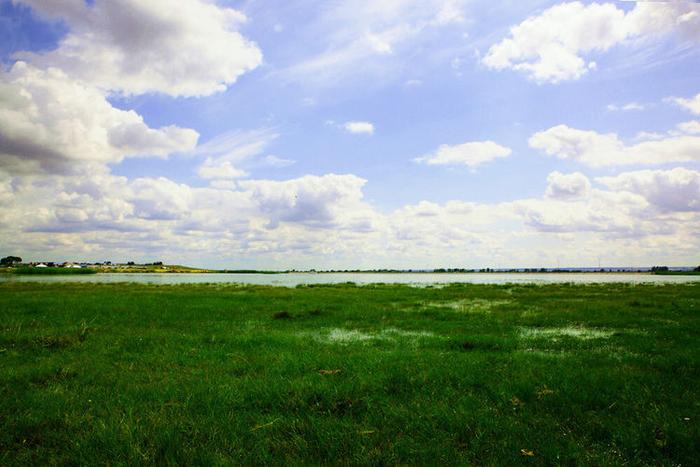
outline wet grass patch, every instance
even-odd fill
[[[570,338],[583,340],[598,339],[607,339],[615,335],[615,331],[600,329],[592,329],[579,326],[570,326],[566,327],[559,327],[523,328],[519,329],[519,337],[522,339],[550,339],[555,340],[565,338]]]
[[[511,304],[512,300],[495,299],[491,300],[475,298],[470,298],[468,299],[462,299],[443,302],[428,302],[424,304],[424,307],[428,309],[445,309],[460,313],[489,313],[495,308],[502,307]]]
[[[424,339],[434,338],[438,337],[433,333],[426,331],[417,331],[403,330],[391,327],[378,330],[364,330],[341,328],[324,329],[318,332],[313,334],[313,338],[320,343],[345,345],[356,344],[367,344],[375,342],[415,342]]]

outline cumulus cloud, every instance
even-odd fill
[[[355,229],[361,219],[369,222],[374,215],[363,200],[362,188],[366,181],[353,175],[306,176],[285,181],[257,180],[240,181],[235,188],[197,188],[162,177],[156,178],[141,177],[133,180],[107,174],[98,174],[90,179],[74,176],[26,179],[16,191],[10,184],[0,183],[0,197],[38,207],[23,214],[19,211],[14,211],[22,220],[16,220],[15,225],[31,232],[57,232],[69,233],[93,231],[150,232],[216,232],[230,234],[249,231],[254,224],[269,229],[278,229],[283,223],[314,229]]]
[[[276,226],[281,222],[294,222],[313,227],[323,227],[330,228],[337,227],[347,212],[362,205],[362,188],[367,181],[353,175],[340,175],[331,174],[322,176],[306,176],[296,179],[284,181],[254,180],[240,182],[240,187],[249,192],[252,199],[263,213],[267,216],[271,226]]]
[[[667,99],[667,101],[671,102],[692,113],[696,115],[700,115],[700,92],[693,97],[688,98],[672,97]]]
[[[371,122],[361,121],[350,121],[343,124],[342,128],[349,133],[354,134],[363,134],[370,135],[374,134],[375,127]]]
[[[642,195],[650,202],[662,210],[670,212],[691,211],[700,211],[700,172],[679,167],[671,170],[647,170],[623,173],[613,177],[598,177],[596,181],[614,190],[622,190]]]
[[[174,153],[190,152],[196,146],[199,134],[195,131],[171,125],[156,129],[149,127],[141,116],[134,111],[117,109],[107,100],[110,93],[138,94],[159,92],[175,96],[204,96],[223,90],[243,73],[256,67],[261,61],[260,51],[235,30],[246,18],[235,10],[199,0],[182,0],[175,13],[167,0],[148,1],[123,0],[87,2],[80,0],[45,1],[31,0],[14,0],[32,8],[47,19],[64,21],[70,30],[53,51],[34,53],[20,52],[15,55],[21,59],[0,75],[0,168],[13,173],[57,173],[106,171],[106,164],[118,163],[127,157],[144,156],[164,157]],[[241,175],[231,162],[209,156],[200,173],[209,178],[220,164],[219,173],[229,176]]]
[[[163,178],[140,178],[133,180],[108,174],[96,174],[92,177],[64,176],[7,177],[0,172],[0,199],[4,208],[0,226],[0,241],[6,249],[39,253],[58,249],[65,258],[142,258],[202,262],[230,267],[244,260],[271,267],[378,266],[434,267],[438,264],[457,266],[512,265],[515,257],[519,265],[536,266],[552,263],[552,254],[570,258],[571,264],[589,264],[591,252],[618,259],[622,265],[639,258],[648,262],[662,247],[672,259],[696,257],[700,242],[695,231],[699,221],[697,172],[678,170],[652,175],[632,172],[607,179],[597,179],[607,190],[591,189],[582,174],[553,174],[548,179],[549,194],[541,198],[497,203],[480,203],[455,200],[444,203],[424,201],[381,213],[363,198],[364,179],[351,175],[307,176],[285,181],[245,180],[228,187],[194,187]],[[632,249],[628,238],[635,238]]]
[[[22,62],[16,62],[8,72],[0,72],[0,155],[0,167],[13,172],[67,172],[73,170],[92,170],[101,165],[120,162],[126,157],[143,156],[165,156],[172,153],[188,151],[194,148],[198,139],[197,131],[171,126],[155,129],[149,128],[137,113],[118,109],[112,106],[101,92],[94,88],[75,81],[58,69],[43,70]]]
[[[134,215],[140,219],[161,220],[175,220],[183,218],[190,210],[192,206],[192,188],[187,185],[174,182],[164,177],[154,179],[148,178],[139,178],[130,183],[128,187],[130,192],[126,198],[134,207]]]
[[[574,201],[564,200],[521,200],[513,203],[516,210],[522,217],[525,223],[537,231],[566,233],[587,232],[599,233],[617,236],[643,236],[654,231],[643,218],[649,203],[641,196],[630,193],[619,193],[593,190],[589,196]]]
[[[671,135],[658,139],[642,142],[632,145],[627,145],[614,133],[601,134],[594,131],[588,131],[571,128],[565,125],[559,125],[535,134],[529,140],[529,145],[533,148],[541,150],[547,154],[563,159],[573,160],[594,167],[640,164],[660,164],[672,162],[684,162],[700,160],[700,137],[687,135],[675,136]]]
[[[591,189],[591,185],[589,180],[584,174],[577,172],[569,174],[564,174],[556,171],[549,174],[547,178],[547,188],[545,194],[546,197],[556,199],[575,199],[583,197],[589,194]]]
[[[481,141],[477,142],[469,142],[453,146],[447,145],[441,145],[435,152],[414,160],[430,165],[465,165],[471,168],[475,168],[481,165],[499,158],[504,158],[510,156],[512,152],[511,149],[500,145],[492,141]]]
[[[627,13],[612,3],[593,3],[586,5],[577,1],[555,5],[511,28],[509,37],[491,46],[482,61],[487,67],[498,70],[511,69],[525,73],[529,78],[541,83],[547,82],[552,83],[578,79],[597,66],[595,61],[585,58],[592,53],[603,52],[630,39],[663,35],[677,30],[681,36],[692,40],[700,38],[700,6],[690,2],[637,2],[633,10]]]
[[[262,54],[256,45],[243,37],[237,30],[246,17],[234,9],[217,6],[213,2],[198,0],[182,0],[177,2],[177,10],[169,0],[98,0],[91,4],[81,0],[48,1],[38,0],[13,0],[28,5],[40,14],[65,21],[71,30],[61,41],[56,49],[46,53],[19,53],[20,58],[42,68],[52,67],[59,68],[72,77],[104,90],[135,94],[159,92],[175,96],[204,96],[223,91],[241,75],[259,66],[262,61]]]

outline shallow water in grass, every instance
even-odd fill
[[[304,273],[260,274],[195,273],[102,273],[91,275],[61,276],[40,276],[35,275],[21,276],[0,274],[0,282],[32,282],[51,283],[56,282],[99,283],[112,283],[127,282],[151,284],[164,284],[235,283],[294,287],[303,284],[328,284],[352,282],[358,284],[382,283],[393,284],[409,284],[424,285],[450,283],[496,284],[517,283],[618,283],[683,283],[700,281],[700,276],[672,276],[626,273],[456,273],[452,274],[418,273],[324,273],[320,274]]]

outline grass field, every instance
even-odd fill
[[[584,285],[510,286],[456,285],[440,288],[341,285],[287,288],[198,285],[163,286],[0,283],[0,465],[95,464],[343,463],[657,465],[697,465],[700,451],[700,285]]]

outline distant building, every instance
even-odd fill
[[[49,267],[47,265],[43,263],[40,263],[35,266],[35,267],[40,268],[45,268]]]

